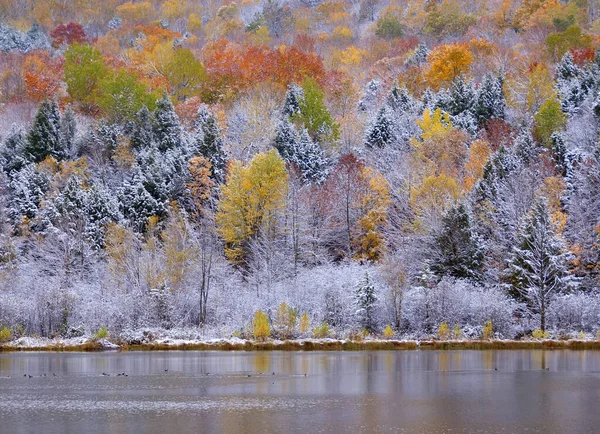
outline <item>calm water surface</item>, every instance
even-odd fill
[[[600,432],[600,351],[497,351],[302,352],[160,352],[100,353],[20,353],[0,354],[0,433],[177,433],[192,432],[301,433],[410,432],[425,433],[448,432],[517,432],[566,433]]]

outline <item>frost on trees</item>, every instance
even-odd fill
[[[503,91],[503,87],[504,81],[502,76],[495,76],[488,73],[484,78],[478,90],[474,107],[474,113],[479,123],[481,124],[493,119],[504,119],[506,108],[506,102]]]
[[[286,94],[282,111],[284,115],[291,117],[295,115],[300,114],[301,110],[301,103],[304,98],[304,92],[302,88],[298,85],[294,83],[289,85]]]
[[[36,163],[40,162],[49,157],[59,160],[66,158],[66,153],[64,149],[61,135],[60,114],[57,103],[53,101],[46,100],[42,102],[39,108],[30,131],[23,151],[25,156],[31,161]]]
[[[572,257],[561,238],[556,234],[544,198],[535,202],[519,233],[518,245],[514,247],[508,263],[510,284],[509,290],[514,297],[527,303],[530,312],[539,315],[541,331],[546,330],[546,318],[548,307],[557,294],[567,291],[575,286],[575,281],[568,271],[568,262]]]
[[[485,252],[482,241],[475,232],[470,214],[464,204],[450,208],[442,220],[442,228],[434,237],[431,254],[430,267],[433,272],[441,277],[446,276],[477,281],[481,281],[484,268]]]
[[[131,138],[131,144],[134,149],[139,150],[151,147],[155,141],[154,131],[152,127],[151,113],[145,105],[136,113]]]
[[[369,332],[372,333],[376,331],[375,305],[378,300],[374,283],[368,272],[367,271],[357,284],[354,295],[354,301],[357,309],[355,313],[360,325]]]
[[[366,132],[365,142],[364,143],[367,148],[384,148],[392,143],[395,139],[394,126],[390,115],[384,105],[379,111],[375,119]]]
[[[197,152],[209,160],[212,166],[211,170],[213,178],[217,184],[222,184],[225,180],[227,160],[227,156],[224,149],[224,142],[221,134],[221,130],[214,115],[204,106],[199,109],[195,126],[195,132],[194,139]]]
[[[153,114],[153,123],[154,135],[160,151],[165,151],[171,149],[176,149],[181,148],[183,143],[182,136],[182,132],[178,117],[175,112],[174,107],[167,95],[164,95],[156,104],[156,109]]]

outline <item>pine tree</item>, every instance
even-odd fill
[[[131,137],[131,143],[134,149],[138,150],[151,147],[155,140],[150,111],[145,105],[135,114],[135,120]]]
[[[385,107],[382,107],[379,111],[375,120],[368,130],[365,139],[365,146],[369,148],[384,148],[392,143],[395,138],[393,125],[391,117]]]
[[[181,148],[183,143],[182,136],[182,132],[179,120],[174,110],[174,107],[167,95],[165,94],[161,99],[156,102],[156,109],[153,114],[153,124],[154,134],[159,150],[163,152],[169,149],[176,149]]]
[[[137,173],[133,178],[125,182],[119,193],[119,205],[120,211],[129,225],[140,233],[144,232],[148,223],[148,219],[153,216],[166,216],[166,208],[164,204],[157,201],[146,189],[142,180]]]
[[[214,115],[208,111],[206,107],[202,106],[199,110],[196,123],[196,132],[195,139],[198,153],[209,160],[212,166],[212,176],[217,184],[222,184],[225,180],[227,161],[227,156],[224,150],[224,144],[220,128]]]
[[[405,114],[414,110],[416,105],[413,99],[410,95],[405,87],[399,88],[396,82],[388,95],[386,102],[386,105],[397,115]]]
[[[49,156],[53,157],[57,160],[61,160],[65,158],[66,154],[62,146],[60,122],[60,115],[58,105],[53,101],[45,100],[40,106],[31,129],[28,135],[26,144],[24,150],[24,155],[31,161],[36,163],[42,161]]]
[[[301,110],[301,103],[304,98],[304,93],[303,88],[293,83],[288,85],[283,108],[283,114],[287,116],[293,116],[299,114]]]
[[[451,276],[457,278],[479,281],[482,277],[484,262],[484,250],[482,246],[482,241],[473,230],[471,217],[466,207],[461,204],[450,209],[442,220],[442,230],[434,237],[431,265],[431,270],[439,276]]]
[[[375,285],[367,271],[364,276],[358,283],[355,290],[354,301],[357,308],[355,313],[360,325],[365,329],[371,333],[376,332],[375,308],[375,304],[378,298],[377,299]]]
[[[34,164],[28,164],[13,173],[8,185],[8,191],[10,199],[9,212],[9,216],[14,223],[19,223],[22,217],[33,219],[38,215],[40,204],[49,188],[49,180],[47,176],[36,171]]]
[[[321,184],[327,176],[329,166],[329,162],[319,144],[312,140],[307,130],[303,129],[301,133],[291,161],[299,168],[302,174],[303,181],[306,183]]]
[[[277,127],[276,134],[273,145],[283,159],[288,162],[292,161],[299,138],[298,132],[292,122],[285,116],[279,123]]]
[[[480,124],[492,119],[505,119],[506,101],[503,92],[503,78],[500,76],[496,77],[490,74],[486,75],[477,93],[475,102],[474,111],[478,121]]]
[[[564,243],[554,231],[553,225],[544,198],[535,202],[519,234],[519,241],[517,246],[513,248],[513,252],[509,262],[510,291],[513,296],[526,302],[531,312],[540,316],[540,327],[541,331],[546,331],[546,315],[549,306],[556,295],[573,287],[575,282],[568,272],[568,262],[571,256]]]

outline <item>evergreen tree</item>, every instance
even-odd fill
[[[5,173],[9,174],[13,171],[19,171],[27,162],[23,156],[24,149],[26,140],[23,131],[18,129],[11,132],[0,149],[0,165]]]
[[[410,96],[406,87],[399,88],[396,82],[388,95],[386,102],[386,104],[395,114],[400,115],[411,112],[415,109],[415,103],[411,96]]]
[[[174,149],[181,148],[183,143],[182,136],[182,132],[179,120],[174,110],[174,107],[167,95],[165,94],[161,99],[156,102],[156,109],[153,114],[153,124],[154,134],[159,150],[164,152],[169,149]]]
[[[149,218],[153,216],[165,217],[166,213],[166,208],[164,204],[156,200],[146,189],[144,185],[143,180],[137,172],[131,179],[126,181],[121,189],[119,196],[119,205],[120,211],[126,220],[133,228],[139,232],[144,232]]]
[[[135,120],[131,137],[131,143],[134,149],[138,150],[151,147],[155,141],[154,131],[152,124],[151,115],[149,110],[145,105],[135,114]]]
[[[70,106],[69,106],[65,112],[61,120],[61,144],[66,153],[68,153],[73,150],[74,141],[77,129],[77,126],[75,116]]]
[[[534,204],[519,234],[519,241],[517,246],[513,248],[513,252],[509,262],[509,269],[510,291],[513,296],[526,302],[531,312],[540,316],[540,328],[543,332],[546,328],[546,315],[549,306],[556,295],[573,287],[574,281],[567,268],[570,255],[564,243],[554,231],[553,225],[544,199],[539,199]]]
[[[393,123],[389,114],[385,107],[382,107],[379,111],[375,120],[367,131],[364,145],[369,148],[384,148],[389,145],[394,141],[395,137]]]
[[[415,49],[413,53],[407,58],[406,63],[409,66],[418,66],[427,62],[427,59],[430,52],[425,44],[421,42]]]
[[[195,139],[198,152],[209,160],[212,166],[212,176],[217,184],[222,184],[225,180],[227,161],[227,156],[224,150],[224,144],[220,128],[214,115],[208,111],[206,107],[201,107],[198,113],[196,124],[196,132]]]
[[[375,304],[377,300],[375,285],[367,271],[364,276],[357,284],[354,295],[354,301],[357,308],[355,313],[361,327],[372,333],[376,330],[375,309]]]
[[[47,100],[41,103],[37,113],[32,127],[28,135],[26,144],[24,150],[24,155],[31,161],[37,163],[42,161],[49,156],[53,157],[57,160],[61,160],[65,158],[66,154],[62,145],[60,122],[60,115],[58,105],[53,101]]]
[[[304,98],[304,93],[303,88],[293,83],[288,85],[283,108],[283,114],[287,116],[293,116],[299,114],[301,110],[301,103]]]
[[[481,84],[476,96],[474,111],[477,119],[480,124],[492,119],[505,119],[506,102],[503,91],[503,78],[500,76],[496,77],[490,74],[486,76]]]
[[[381,85],[380,81],[373,79],[367,84],[367,88],[364,95],[359,102],[359,110],[363,112],[368,112],[372,110],[377,102],[377,98]]]
[[[482,241],[475,233],[472,227],[472,219],[466,207],[462,204],[449,210],[442,220],[442,229],[434,238],[431,263],[431,270],[440,277],[447,276],[464,279],[469,279],[477,281],[481,280],[484,263],[484,250],[482,246]]]
[[[22,217],[33,219],[38,215],[40,204],[49,188],[49,180],[47,176],[36,171],[34,164],[27,164],[17,171],[13,172],[12,177],[8,184],[8,191],[10,199],[9,203],[9,216],[14,223],[19,223]]]
[[[299,140],[299,135],[293,123],[288,120],[290,118],[284,117],[278,124],[273,145],[283,159],[288,162],[292,160],[295,152],[295,149]]]
[[[329,162],[318,143],[314,142],[311,138],[307,130],[303,129],[301,133],[291,161],[299,168],[302,174],[303,182],[308,183],[321,184],[327,176],[329,166]]]

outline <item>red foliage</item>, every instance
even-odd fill
[[[502,119],[491,119],[484,124],[484,129],[481,133],[481,138],[487,141],[494,152],[498,150],[501,146],[508,147],[512,146],[514,139],[514,132],[510,125]]]
[[[50,37],[52,38],[52,47],[57,48],[63,44],[69,45],[75,43],[82,43],[88,41],[84,30],[82,26],[77,23],[70,22],[67,24],[60,24],[53,29],[50,33]]]
[[[577,49],[571,49],[572,56],[575,64],[581,67],[585,64],[593,61],[595,57],[595,52],[592,48],[588,47],[587,48]]]

